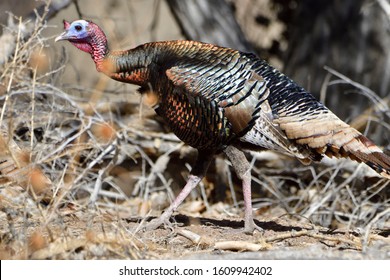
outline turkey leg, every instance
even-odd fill
[[[248,234],[253,234],[255,229],[261,232],[264,230],[255,224],[253,218],[252,204],[251,193],[251,174],[250,165],[243,152],[233,146],[228,146],[224,151],[231,163],[237,175],[242,181],[242,186],[243,190],[245,211],[244,214],[244,221],[245,225],[244,228],[244,232]]]

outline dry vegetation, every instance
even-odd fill
[[[379,177],[364,166],[348,161],[328,160],[321,164],[304,167],[296,161],[271,152],[247,155],[252,161],[254,204],[257,219],[266,232],[249,236],[233,230],[243,226],[240,216],[242,212],[240,183],[232,172],[228,162],[221,157],[216,158],[198,193],[189,198],[174,219],[183,226],[134,234],[140,222],[145,222],[165,208],[183,185],[196,153],[173,136],[147,107],[153,100],[147,96],[126,102],[128,93],[119,86],[114,93],[117,99],[110,102],[100,97],[105,88],[106,81],[103,77],[94,89],[62,86],[60,78],[66,65],[66,54],[57,52],[54,65],[48,65],[46,49],[53,43],[53,38],[41,35],[48,26],[41,16],[35,21],[26,22],[16,18],[6,27],[0,40],[0,48],[9,47],[9,53],[0,63],[0,259],[125,259],[177,258],[390,258],[390,206],[388,181]]]

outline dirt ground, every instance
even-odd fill
[[[256,223],[265,230],[261,233],[256,231],[252,236],[241,232],[243,223],[241,219],[230,216],[226,217],[213,215],[209,218],[179,214],[174,217],[177,223],[170,228],[134,233],[140,224],[141,218],[137,219],[133,217],[124,218],[128,211],[87,208],[78,211],[73,204],[52,212],[38,209],[23,216],[17,213],[18,210],[23,212],[26,208],[16,210],[9,207],[1,214],[1,240],[0,259],[7,259],[388,259],[390,249],[389,230],[372,230],[365,245],[364,234],[357,229],[353,230],[337,229],[333,230],[315,225],[307,221],[298,220],[291,216],[286,215],[271,219],[262,220]],[[258,216],[259,221],[265,216]],[[229,209],[226,205],[218,205]],[[188,202],[184,207],[190,206]]]
[[[172,226],[151,231],[136,231],[139,226],[158,216],[183,186],[195,156],[195,150],[180,143],[148,106],[148,100],[139,96],[135,87],[110,81],[97,73],[89,56],[81,53],[67,43],[54,43],[53,37],[62,32],[62,19],[72,20],[78,18],[74,4],[46,24],[38,23],[29,40],[22,40],[14,46],[19,53],[1,65],[0,90],[1,121],[0,149],[0,259],[390,259],[390,211],[388,182],[372,173],[367,167],[346,161],[328,160],[321,164],[305,167],[295,160],[270,152],[247,155],[253,165],[253,201],[257,224],[265,230],[248,235],[241,232],[243,210],[240,183],[223,157],[217,156],[200,188],[190,196],[175,215]],[[80,1],[81,12],[104,27],[114,48],[128,48],[147,41],[177,39],[182,38],[165,1],[119,1],[103,1],[98,6],[95,1]],[[17,22],[10,30],[11,38],[17,38],[19,28]],[[158,13],[157,25],[152,23]]]

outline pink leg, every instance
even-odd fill
[[[199,152],[197,160],[193,168],[186,184],[183,189],[171,204],[164,212],[160,217],[155,219],[148,223],[145,227],[146,230],[152,230],[157,228],[162,225],[170,224],[169,220],[173,213],[180,205],[190,193],[199,183],[205,175],[212,159],[214,155],[212,152]]]
[[[250,165],[245,156],[243,152],[236,148],[232,146],[228,146],[225,150],[225,154],[226,154],[231,162],[234,169],[237,175],[242,181],[242,185],[244,197],[245,214],[244,223],[245,223],[244,232],[252,235],[255,229],[261,232],[264,230],[255,224],[253,219],[253,215],[251,193],[251,174]]]

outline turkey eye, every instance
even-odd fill
[[[82,29],[83,28],[79,25],[76,25],[75,27],[76,31],[81,31]]]

